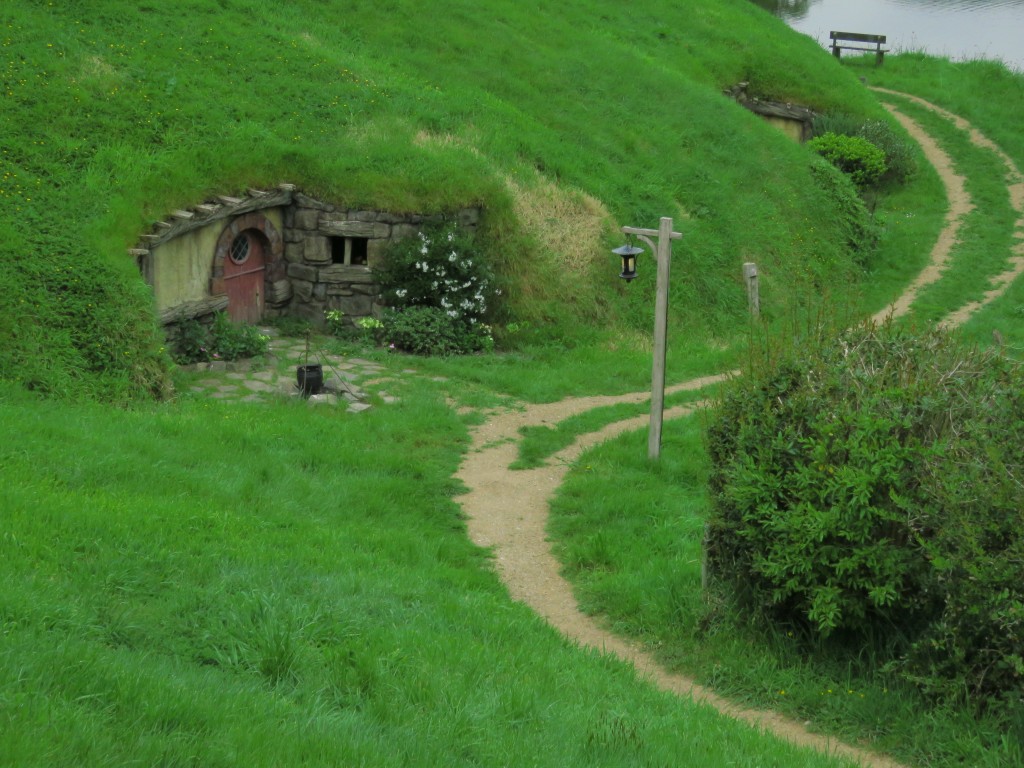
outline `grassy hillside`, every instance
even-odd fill
[[[655,226],[659,216],[672,215],[687,233],[671,303],[695,340],[728,333],[744,312],[738,265],[757,260],[782,312],[802,295],[816,292],[826,271],[849,272],[850,256],[834,233],[838,212],[810,177],[808,154],[720,95],[723,87],[747,80],[754,95],[873,115],[881,113],[857,81],[813,44],[745,0],[523,5],[510,2],[444,2],[426,11],[414,2],[268,3],[255,0],[142,4],[132,13],[113,0],[48,3],[13,0],[0,7],[0,136],[0,192],[7,214],[0,224],[0,377],[62,394],[88,393],[119,400],[165,389],[164,364],[147,293],[124,252],[155,219],[211,196],[288,181],[335,203],[435,212],[473,203],[486,207],[485,234],[498,267],[512,283],[507,311],[556,337],[572,336],[580,326],[646,327],[653,277],[650,270],[627,291],[612,278],[609,234],[619,225]]]

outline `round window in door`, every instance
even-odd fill
[[[237,234],[231,242],[228,258],[224,260],[224,283],[228,301],[228,314],[232,321],[239,323],[257,323],[262,319],[265,288],[265,235],[257,229],[248,229]]]

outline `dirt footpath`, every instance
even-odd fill
[[[739,707],[682,675],[669,673],[642,649],[609,632],[579,610],[570,584],[565,580],[547,542],[548,503],[558,489],[571,463],[589,448],[624,431],[645,428],[649,419],[645,416],[615,423],[600,431],[582,436],[575,444],[555,455],[544,467],[516,472],[508,468],[516,460],[520,427],[556,424],[574,415],[611,404],[646,401],[650,394],[645,392],[613,397],[574,398],[551,404],[524,406],[522,410],[498,412],[473,431],[473,444],[456,475],[469,490],[459,500],[468,518],[469,536],[480,546],[493,548],[497,569],[514,599],[524,602],[574,642],[613,654],[632,663],[640,674],[659,687],[694,699],[789,742],[850,759],[870,768],[903,768],[890,758],[809,732],[804,725],[776,713]],[[887,107],[917,140],[944,182],[949,206],[944,228],[932,249],[928,265],[895,302],[876,316],[877,320],[906,313],[920,289],[940,279],[965,217],[974,209],[964,178],[955,171],[952,160],[918,124],[892,106]],[[997,152],[1007,167],[1007,184],[1012,203],[1022,217],[1017,223],[1018,240],[1024,240],[1024,179],[1009,157],[963,120],[915,97],[905,96],[953,121],[971,134],[973,142]],[[975,302],[951,314],[944,322],[950,326],[964,322],[974,311],[1001,295],[1015,278],[1024,272],[1024,241],[1015,246],[1008,270],[992,279],[992,289],[981,302]],[[668,391],[697,390],[733,374],[697,379],[670,387]],[[702,404],[698,403],[666,410],[666,418],[680,418]],[[891,95],[906,95],[875,89]]]

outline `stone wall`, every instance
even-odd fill
[[[284,227],[285,257],[292,298],[274,311],[299,317],[317,326],[322,325],[325,311],[341,310],[348,319],[380,315],[379,288],[373,280],[372,268],[380,264],[388,247],[399,240],[414,236],[426,225],[439,223],[449,218],[441,215],[403,214],[373,210],[340,208],[297,193],[292,204],[285,212]],[[460,225],[475,229],[479,220],[479,209],[467,208],[455,214]],[[268,297],[283,294],[287,287],[268,287]]]
[[[157,312],[166,327],[191,318],[205,319],[229,307],[222,277],[225,253],[237,231],[258,230],[271,247],[264,277],[264,316],[294,316],[322,328],[326,311],[340,309],[350,321],[379,315],[383,309],[372,269],[382,261],[389,245],[417,234],[424,226],[454,219],[463,227],[476,228],[480,217],[479,208],[465,208],[446,216],[349,208],[314,199],[297,190],[294,185],[283,184],[273,191],[250,190],[245,198],[221,196],[186,210],[174,211],[166,221],[157,222],[130,253],[137,261],[140,271],[153,288]],[[279,226],[283,242],[276,240]]]

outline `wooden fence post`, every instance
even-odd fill
[[[743,265],[743,277],[747,288],[749,305],[751,316],[758,319],[760,307],[758,277],[757,264],[748,262]]]

